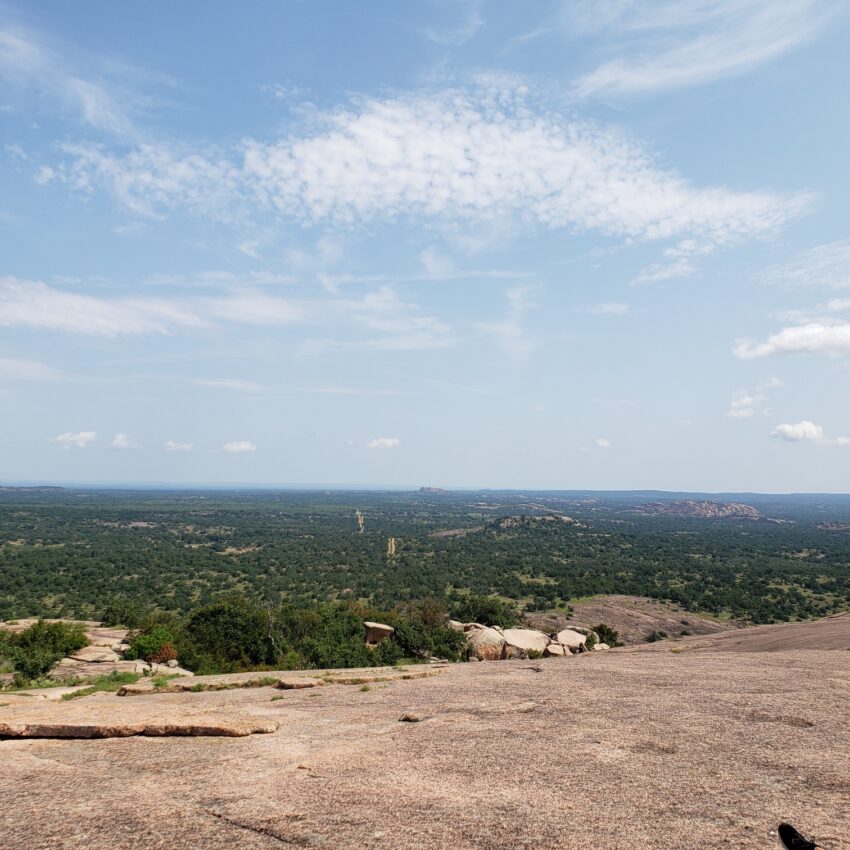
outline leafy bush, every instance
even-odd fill
[[[6,640],[6,652],[21,680],[33,680],[45,674],[62,658],[89,644],[82,624],[58,622],[49,622],[40,620],[27,629],[19,633],[10,635]]]
[[[174,641],[180,661],[196,673],[224,673],[273,667],[282,651],[276,643],[271,628],[271,615],[257,605],[241,597],[233,596],[198,609],[190,615]]]
[[[464,622],[476,622],[488,626],[497,625],[507,629],[519,623],[519,612],[512,603],[495,596],[466,595],[458,598],[452,606],[452,613],[453,617]]]
[[[130,649],[124,654],[127,659],[140,659],[150,662],[161,663],[177,656],[176,651],[173,646],[175,638],[172,630],[162,624],[157,624],[144,631],[138,632],[130,638]],[[165,647],[169,647],[164,656],[162,654]]]
[[[604,623],[601,623],[596,626],[593,629],[599,636],[601,642],[605,643],[611,647],[623,646],[623,644],[620,640],[618,631]]]
[[[667,638],[668,634],[664,631],[660,630],[656,630],[646,637],[646,642],[656,642]]]

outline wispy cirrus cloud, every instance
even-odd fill
[[[424,30],[424,34],[429,40],[446,47],[459,47],[471,40],[485,24],[482,0],[463,0],[463,2],[456,2],[451,4],[450,8],[460,11],[462,18],[456,25],[442,28],[429,27]]]
[[[0,279],[0,326],[9,327],[20,326],[44,330],[56,330],[87,335],[112,337],[122,335],[164,333],[177,328],[199,327],[205,324],[204,319],[188,310],[178,302],[170,299],[138,297],[105,298],[65,290],[49,286],[42,282],[7,277]]]
[[[265,388],[263,385],[255,382],[238,379],[223,378],[221,379],[195,379],[190,382],[196,385],[204,387],[225,389],[243,392],[262,392]]]
[[[37,361],[12,358],[0,358],[0,380],[14,380],[31,381],[50,380],[59,377],[59,373],[53,367]]]
[[[595,315],[612,316],[621,316],[630,313],[632,308],[629,304],[621,302],[600,302],[585,308],[585,312]]]
[[[499,320],[476,323],[475,328],[494,340],[501,349],[510,357],[518,361],[524,361],[537,349],[539,342],[528,330],[522,317],[536,306],[531,299],[531,293],[537,288],[533,286],[519,286],[511,288],[506,291],[507,310],[505,316]]]
[[[656,0],[625,0],[603,4],[595,0],[570,0],[563,7],[568,28],[576,36],[605,34],[604,49],[610,58],[576,80],[572,93],[579,98],[650,93],[703,84],[719,79],[740,76],[812,40],[838,5],[831,0]]]
[[[828,290],[833,290],[850,288],[850,240],[843,240],[816,246],[801,252],[788,260],[771,266],[758,276],[758,280],[763,283],[791,288],[818,288]]]
[[[69,59],[49,46],[36,35],[23,29],[7,26],[0,30],[0,78],[23,89],[49,95],[64,106],[71,116],[93,128],[116,136],[130,138],[137,135],[130,112],[139,99],[126,88],[115,85],[116,69],[112,67],[100,74],[89,74],[79,71]]]

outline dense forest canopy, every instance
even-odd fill
[[[98,618],[114,600],[130,600],[180,614],[234,592],[274,604],[354,600],[385,608],[429,596],[456,598],[466,593],[499,595],[529,609],[551,609],[595,593],[628,593],[675,600],[687,608],[766,622],[815,616],[850,607],[850,496],[713,496],[714,500],[744,502],[760,510],[763,519],[693,519],[642,513],[641,505],[683,497],[657,493],[526,492],[182,491],[26,490],[7,488],[0,491],[0,619],[30,616]]]

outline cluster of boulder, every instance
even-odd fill
[[[601,641],[598,634],[591,629],[574,626],[549,635],[533,629],[490,627],[477,623],[464,623],[449,619],[448,626],[456,631],[463,632],[467,639],[467,658],[473,661],[487,661],[517,658],[542,657],[563,657],[588,651],[607,650],[609,645]],[[373,649],[395,632],[392,626],[368,621],[364,623],[366,647]]]
[[[549,635],[533,629],[517,628],[502,629],[498,626],[486,626],[476,623],[466,623],[450,620],[448,625],[455,630],[464,632],[467,638],[469,660],[488,661],[517,658],[540,657],[563,657],[587,651],[591,648],[595,650],[606,650],[610,647],[600,640],[598,634],[590,629],[574,626]]]

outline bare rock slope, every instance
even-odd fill
[[[758,653],[711,649],[671,653],[688,641],[547,660],[452,665],[440,675],[351,686],[338,685],[286,690],[264,687],[119,697],[106,694],[39,706],[40,719],[70,709],[92,719],[120,713],[153,720],[166,717],[241,718],[243,722],[277,726],[274,733],[233,738],[122,738],[110,740],[0,740],[0,845],[6,850],[152,848],[222,850],[293,848],[480,850],[618,850],[720,847],[763,848],[776,845],[771,832],[782,818],[790,820],[827,847],[846,848],[850,837],[850,764],[847,741],[850,724],[850,652],[820,648],[850,642],[850,616],[809,624],[793,649]]]
[[[617,630],[621,641],[626,644],[642,644],[654,632],[664,632],[672,637],[686,633],[697,635],[713,634],[740,628],[742,624],[736,621],[714,619],[687,611],[674,603],[635,596],[615,594],[597,596],[573,604],[571,615],[539,613],[528,615],[527,619],[532,626],[546,632],[576,625],[591,628],[603,623]]]

